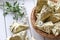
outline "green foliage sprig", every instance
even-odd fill
[[[13,5],[8,2],[6,2],[6,7],[5,5],[6,9],[5,8],[6,12],[5,10],[4,15],[5,17],[8,13],[9,15],[9,11],[10,12],[14,13],[15,16],[13,18],[18,20],[18,17],[21,17],[25,14],[21,12],[21,8],[23,7],[19,6],[19,2],[18,4],[17,1],[13,3]]]

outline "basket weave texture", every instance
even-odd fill
[[[35,26],[36,19],[37,19],[35,15],[36,11],[34,7],[31,14],[31,22],[32,26],[38,34],[42,35],[43,37],[50,38],[60,38],[60,34],[59,36],[55,36],[52,34],[48,34],[42,31]]]

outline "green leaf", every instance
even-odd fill
[[[6,16],[8,13],[6,12],[2,15]]]
[[[12,5],[8,2],[6,2],[6,6],[8,7],[12,7]]]
[[[20,17],[22,17],[24,14],[25,13],[18,12]]]
[[[19,4],[17,4],[16,9],[18,11],[20,11]]]
[[[16,2],[18,1],[14,2],[14,6],[18,3]]]
[[[20,16],[22,17],[24,14],[23,12]]]
[[[12,18],[18,20],[18,15],[16,15]]]
[[[16,12],[16,7],[13,7],[13,12]]]

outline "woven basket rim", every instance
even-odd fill
[[[35,20],[36,22],[35,18],[36,19],[35,15],[36,11],[35,13],[35,7],[34,7],[31,14],[31,22],[32,26],[38,34],[42,35],[43,37],[52,38],[60,38],[60,35],[56,36],[52,34],[48,34],[40,30],[35,26]]]

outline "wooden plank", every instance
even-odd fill
[[[11,14],[6,15],[5,17],[6,29],[7,37],[11,36],[12,34],[10,30],[10,26],[13,22],[13,15]],[[7,1],[11,3],[13,3],[13,1],[9,0],[5,0],[4,3]]]
[[[6,35],[5,24],[4,20],[3,11],[4,10],[0,9],[0,40],[5,40],[6,39]]]
[[[25,7],[27,11],[29,17],[30,29],[31,33],[34,38],[36,38],[36,40],[44,40],[44,38],[35,32],[36,31],[32,29],[31,21],[30,16],[32,15],[30,15],[33,8],[35,6],[33,1],[32,0],[28,0],[26,1],[25,2]],[[28,5],[28,6],[27,7],[27,5]]]
[[[6,25],[7,37],[11,36],[11,34],[12,34],[10,30],[10,26],[13,22],[13,18],[10,14],[8,15],[7,15],[5,19],[6,21]]]
[[[29,30],[28,28],[27,33],[29,40],[32,40],[31,32],[30,28],[29,19],[28,14],[26,15],[27,17],[27,23],[29,26]],[[26,12],[27,12],[27,11],[26,10]]]
[[[0,0],[0,25],[1,26],[0,31],[0,40],[6,40],[6,31],[5,26],[5,22],[3,14],[3,8],[2,10],[3,7],[1,5],[3,5],[3,0]]]

